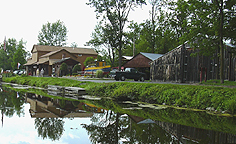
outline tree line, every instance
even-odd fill
[[[87,5],[94,7],[98,22],[91,36],[91,39],[85,44],[95,47],[98,53],[99,53],[98,60],[106,60],[111,65],[121,67],[121,60],[122,56],[133,56],[140,52],[144,52],[164,54],[165,53],[180,45],[182,45],[187,41],[193,48],[198,49],[198,54],[219,58],[220,64],[220,78],[223,82],[223,68],[224,54],[223,52],[225,40],[235,45],[236,39],[236,2],[232,0],[150,0],[147,2],[151,5],[150,16],[141,23],[129,20],[129,12],[140,7],[148,3],[144,0],[88,0]],[[38,39],[40,45],[65,46],[67,38],[67,29],[63,22],[59,20],[54,23],[46,23],[39,32]],[[7,45],[8,52],[1,60],[7,56],[9,60],[14,57],[10,55],[10,50],[13,46]],[[12,65],[0,65],[3,67],[11,67],[16,64],[11,60]],[[77,47],[77,43],[72,43],[71,46]],[[16,51],[17,47],[12,50]],[[0,52],[2,56],[2,49]]]
[[[98,18],[100,21],[92,34],[92,39],[86,44],[96,47],[101,47],[106,48],[106,52],[104,49],[98,49],[112,66],[119,65],[121,68],[121,59],[122,55],[134,55],[140,52],[146,52],[163,54],[180,45],[182,45],[187,41],[193,48],[198,49],[198,54],[219,58],[221,64],[220,67],[220,78],[223,82],[223,68],[224,54],[223,52],[225,40],[235,45],[236,39],[235,33],[236,31],[236,1],[228,0],[148,0],[151,6],[150,17],[145,20],[145,22],[139,24],[133,21],[128,21],[128,15],[130,11],[146,3],[146,0],[90,0],[87,4],[94,8]]]

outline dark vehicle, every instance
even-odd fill
[[[112,78],[114,78],[116,74],[117,71],[120,71],[118,69],[114,69],[111,71],[110,72],[109,76]]]
[[[138,71],[134,68],[126,68],[125,71],[116,71],[115,75],[114,79],[115,77],[115,80],[120,81],[118,80],[125,81],[125,79],[134,79],[134,81],[138,81],[139,80],[143,82],[145,80],[146,76],[146,74]]]

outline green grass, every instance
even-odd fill
[[[204,110],[209,107],[213,108],[220,111],[225,111],[232,114],[236,113],[236,89],[234,88],[223,87],[215,86],[187,85],[165,84],[141,83],[123,82],[115,83],[102,83],[82,82],[75,80],[63,78],[41,77],[28,77],[16,76],[18,77],[3,78],[3,81],[8,82],[40,87],[47,88],[48,85],[54,85],[76,87],[80,87],[85,88],[88,93],[92,95],[103,97],[107,97],[112,98],[118,100],[127,100],[147,102],[147,103],[164,104],[179,107],[198,109]],[[209,81],[208,85],[212,85],[213,81]],[[230,85],[227,81],[224,85]]]
[[[29,76],[27,77],[17,76],[15,77],[7,77],[9,78],[4,77],[3,80],[3,81],[11,83],[17,83],[23,85],[27,85],[39,87],[47,88],[48,85],[67,86],[70,87],[85,87],[86,85],[87,84],[91,82],[80,82],[76,80],[67,79],[65,78],[47,77],[33,77]]]
[[[199,83],[201,84],[208,85],[221,86],[236,86],[236,82],[234,81],[229,81],[225,80],[223,84],[221,84],[220,80],[208,80],[205,82]]]

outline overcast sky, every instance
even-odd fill
[[[42,25],[48,22],[53,23],[58,20],[63,21],[68,30],[67,36],[67,46],[70,46],[73,42],[77,43],[79,47],[83,47],[85,43],[91,39],[91,33],[93,32],[94,28],[98,21],[95,14],[94,9],[85,4],[88,0],[39,0],[0,0],[1,5],[0,10],[1,19],[0,30],[0,43],[3,43],[5,36],[7,40],[9,38],[14,38],[18,41],[22,39],[27,42],[26,47],[28,51],[31,51],[33,45],[38,43],[37,36],[42,27]],[[149,5],[145,6],[136,8],[135,11],[131,11],[129,16],[129,20],[133,20],[136,22],[140,23],[149,18]]]

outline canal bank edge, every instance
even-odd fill
[[[65,79],[61,78],[41,77],[17,77],[3,78],[3,81],[8,82],[34,86],[43,87],[45,88],[49,85],[56,85],[74,87],[83,87],[89,95],[112,98],[118,100],[126,100],[147,102],[147,103],[173,106],[181,108],[190,108],[195,109],[206,110],[211,111],[216,113],[231,114],[235,114],[236,110],[236,88],[218,87],[210,86],[188,85],[159,84],[139,83],[129,83],[125,82],[113,83],[100,83],[86,82],[82,82],[75,80]]]

